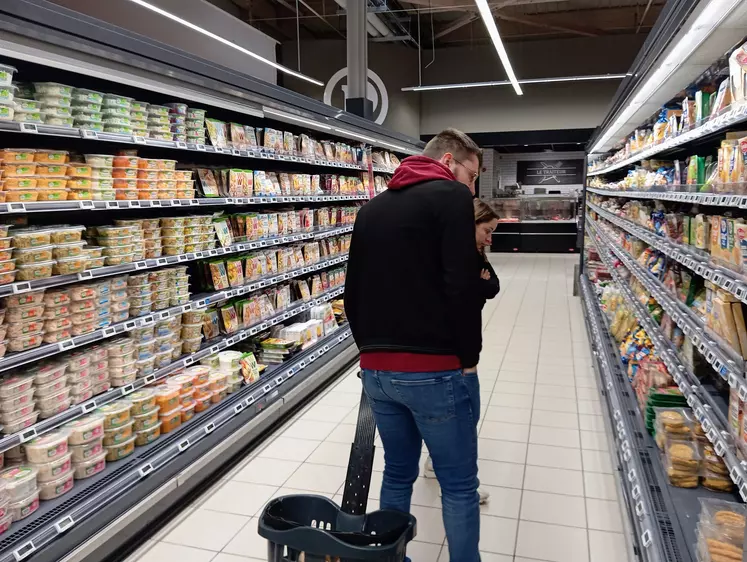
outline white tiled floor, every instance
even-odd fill
[[[621,515],[597,386],[594,378],[580,303],[572,294],[572,274],[577,255],[491,255],[503,288],[498,298],[488,303],[483,312],[484,346],[479,367],[482,407],[479,435],[480,482],[491,494],[491,501],[481,509],[481,547],[483,562],[629,562]],[[330,391],[275,434],[268,442],[195,504],[180,515],[131,558],[131,562],[245,562],[266,560],[266,543],[256,534],[257,516],[270,498],[300,491],[316,492],[340,501],[360,393],[360,383],[353,370]],[[407,551],[413,562],[448,562],[437,482],[420,477],[414,487],[412,512],[418,518],[418,535]],[[379,448],[374,467],[369,510],[377,509],[384,460]]]

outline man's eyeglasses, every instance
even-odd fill
[[[479,171],[475,171],[456,158],[452,159],[458,164],[466,169],[471,175],[471,182],[475,182],[479,176]]]

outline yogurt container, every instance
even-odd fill
[[[5,484],[5,488],[12,502],[17,502],[22,500],[35,492],[37,488],[37,478],[38,470],[31,466],[22,465],[8,468],[0,472],[0,480]]]
[[[80,462],[73,463],[74,477],[76,480],[88,478],[104,470],[106,466],[106,453],[103,452],[87,460]]]

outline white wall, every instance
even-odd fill
[[[400,43],[378,43],[369,41],[369,67],[382,77],[390,96],[390,114],[384,125],[412,136],[436,133],[446,127],[456,127],[468,132],[493,132],[597,127],[605,114],[620,81],[533,85],[524,86],[524,96],[519,97],[508,87],[416,92],[401,92],[401,87],[418,85],[418,50]],[[507,46],[512,65],[520,78],[538,78],[627,72],[646,36],[642,34],[610,37],[587,37],[549,41],[511,42]],[[440,84],[506,79],[501,64],[491,44],[478,46],[437,49],[434,53],[427,49],[422,51],[423,84]],[[324,81],[347,63],[344,41],[305,41],[302,46],[302,70]],[[323,89],[288,78],[285,86],[321,100]],[[296,48],[294,42],[282,45],[282,58],[295,68]]]
[[[249,75],[273,84],[277,83],[277,72],[274,68],[221,43],[190,30],[180,24],[126,0],[51,0],[61,5],[145,36],[244,74]],[[276,41],[225,11],[204,0],[149,0],[152,4],[181,17],[272,61],[276,61]]]

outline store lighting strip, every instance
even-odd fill
[[[475,0],[477,7],[487,31],[490,36],[508,77],[517,95],[523,95],[523,92],[514,72],[499,33],[491,10],[487,0]]]
[[[570,82],[589,81],[620,80],[625,78],[626,74],[604,74],[600,75],[575,76],[526,79],[518,80],[518,84],[531,84],[554,83]],[[502,81],[494,81],[463,83],[435,85],[416,86],[404,87],[400,91],[426,91],[491,87],[512,85],[512,81],[504,80]]]
[[[281,120],[288,120],[306,125],[315,128],[328,131],[333,129],[331,126],[309,119],[284,112],[275,110],[264,106],[263,111],[266,115],[270,115]]]
[[[742,0],[709,0],[685,34],[681,36],[671,48],[663,61],[657,69],[646,81],[625,109],[599,139],[589,153],[597,153],[613,136],[617,135],[620,128],[632,118],[642,105],[646,103],[651,97],[694,52],[714,31]]]
[[[188,21],[172,13],[162,9],[144,0],[129,0],[132,2],[180,24],[232,48],[280,71],[319,86],[324,86],[324,83],[320,81],[290,69],[275,62],[265,58],[245,48],[222,37]]]

